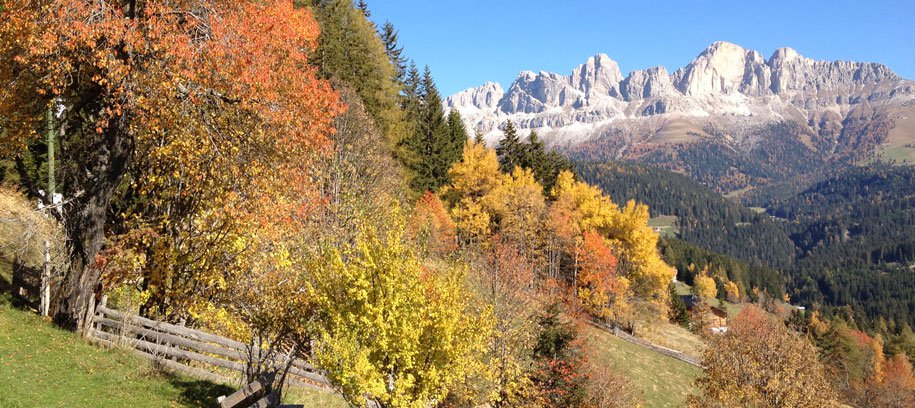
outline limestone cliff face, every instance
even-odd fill
[[[843,61],[819,61],[804,57],[791,48],[780,48],[767,60],[758,52],[725,42],[716,42],[703,51],[690,63],[671,74],[663,67],[634,71],[624,77],[615,61],[603,54],[596,55],[567,75],[545,72],[523,71],[504,93],[498,84],[491,83],[460,92],[446,99],[446,106],[461,112],[470,128],[483,132],[491,142],[499,138],[498,125],[509,119],[515,121],[521,129],[537,129],[547,141],[572,144],[606,133],[609,128],[652,129],[640,122],[653,123],[678,118],[725,128],[737,122],[741,128],[789,119],[819,127],[821,118],[843,119],[864,102],[876,109],[913,105],[915,98],[915,82],[900,78],[883,64]]]

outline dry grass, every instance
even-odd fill
[[[44,241],[50,241],[52,250],[52,264],[56,270],[61,270],[66,261],[66,256],[64,248],[64,234],[58,223],[51,217],[36,209],[35,205],[27,200],[22,194],[10,189],[0,189],[0,256],[10,262],[18,263],[31,268],[37,268],[42,266],[44,262]]]
[[[711,137],[703,131],[700,127],[686,119],[680,118],[675,118],[666,121],[661,125],[650,139],[649,142],[660,144],[683,144],[693,142],[705,138]]]
[[[707,347],[706,343],[696,334],[681,326],[669,323],[664,323],[654,329],[644,334],[645,339],[655,344],[679,351],[692,357],[700,358]]]
[[[911,164],[915,163],[915,107],[906,107],[896,112],[893,118],[895,123],[894,127],[889,133],[887,141],[883,145],[878,148],[878,154],[882,160],[899,164]]]
[[[628,379],[647,408],[656,407],[684,407],[687,396],[696,392],[694,381],[701,373],[701,369],[678,360],[663,355],[643,347],[630,343],[602,330],[589,326],[583,332],[590,343],[588,359],[594,364],[608,367]]]

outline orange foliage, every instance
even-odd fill
[[[618,259],[607,245],[604,238],[592,229],[583,233],[580,261],[580,270],[577,277],[577,282],[579,289],[579,296],[586,309],[596,316],[603,318],[607,318],[613,315],[614,309],[622,307],[628,285],[624,279],[619,276],[617,269]]]
[[[440,200],[434,193],[427,191],[417,202],[407,227],[407,236],[415,242],[425,257],[432,254],[441,256],[457,249],[456,228],[454,223]]]
[[[134,247],[103,253],[108,258],[130,253],[132,266],[139,266],[161,315],[185,314],[200,302],[228,302],[232,291],[225,291],[242,272],[252,276],[272,269],[259,257],[266,253],[286,270],[287,256],[278,241],[299,235],[300,221],[321,200],[313,183],[310,163],[329,148],[334,116],[345,109],[328,82],[318,77],[316,68],[309,65],[309,55],[316,46],[320,28],[308,9],[295,9],[291,1],[178,0],[166,2],[115,2],[72,0],[44,1],[0,0],[0,62],[0,79],[6,86],[0,93],[0,124],[7,132],[0,144],[14,152],[32,137],[49,106],[61,111],[57,122],[65,132],[63,163],[76,167],[64,173],[68,198],[82,188],[88,197],[67,210],[79,216],[82,201],[108,204],[115,192],[94,187],[101,182],[118,185],[129,169],[133,176],[127,189],[132,202],[115,231],[129,234],[131,230],[151,231],[142,239],[114,239],[117,244]],[[85,258],[94,259],[102,244],[86,248]],[[103,243],[105,236],[91,236],[86,240]],[[126,264],[111,258],[111,265]],[[93,281],[82,285],[94,289]]]

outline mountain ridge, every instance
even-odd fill
[[[605,54],[597,54],[573,69],[570,75],[547,72],[522,71],[506,91],[494,83],[461,91],[445,99],[446,107],[460,111],[470,128],[484,133],[491,143],[497,137],[499,125],[510,118],[522,129],[538,130],[548,141],[576,143],[599,135],[600,126],[610,122],[646,118],[661,115],[675,115],[691,118],[706,118],[715,116],[758,117],[771,121],[788,118],[807,120],[825,115],[844,118],[852,110],[865,101],[872,104],[893,101],[900,105],[915,102],[915,82],[900,77],[885,65],[873,62],[823,61],[806,58],[792,48],[778,48],[767,60],[758,52],[727,42],[719,41],[709,46],[687,65],[669,74],[664,66],[632,71],[624,77],[617,63]],[[563,129],[585,124],[577,129]]]

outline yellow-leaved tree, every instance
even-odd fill
[[[622,210],[596,187],[575,180],[571,172],[565,171],[560,173],[552,193],[555,200],[551,213],[556,214],[566,214],[567,221],[574,225],[573,229],[580,231],[594,230],[606,239],[610,247],[614,249],[620,261],[620,274],[631,282],[632,293],[647,301],[645,305],[654,310],[649,314],[659,316],[666,315],[666,307],[669,294],[668,285],[675,275],[676,271],[662,260],[657,250],[658,234],[647,225],[648,218],[648,208],[630,201]],[[577,269],[581,240],[576,243],[574,256]]]
[[[434,270],[425,268],[403,243],[403,226],[393,226],[384,237],[373,231],[363,231],[354,248],[327,248],[311,267],[311,294],[317,308],[314,359],[348,401],[358,406],[364,406],[370,401],[382,407],[426,407],[441,400],[467,376],[481,371],[480,359],[492,328],[491,310],[483,307],[465,287],[466,268],[458,266]]]
[[[717,294],[717,288],[714,279],[708,275],[706,270],[703,270],[702,273],[696,275],[694,279],[692,290],[693,294],[705,302],[716,298]]]
[[[737,284],[732,281],[727,281],[724,286],[725,291],[728,302],[736,303],[740,302],[741,297],[740,290]]]
[[[463,150],[462,160],[454,164],[448,173],[452,183],[442,189],[442,195],[451,210],[454,221],[457,227],[460,239],[466,242],[476,242],[491,235],[493,223],[497,221],[492,218],[503,205],[491,193],[495,190],[501,188],[504,178],[499,169],[498,159],[495,152],[484,145],[473,141],[468,141]]]
[[[543,229],[543,219],[546,209],[546,205],[541,186],[535,179],[531,170],[516,167],[510,175],[505,175],[501,188],[492,191],[485,201],[497,203],[501,222],[499,226],[503,238],[509,239],[517,243],[517,247],[521,255],[529,258],[535,256],[541,241],[540,235]]]

